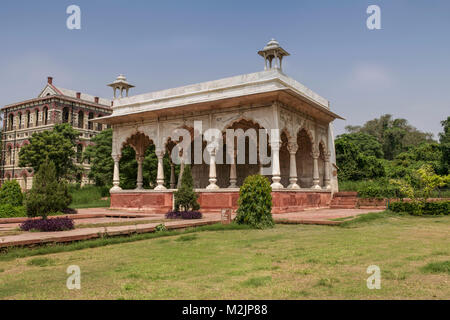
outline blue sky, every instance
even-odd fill
[[[263,70],[263,61],[256,53],[274,36],[291,55],[285,61],[284,72],[331,101],[331,109],[348,120],[335,122],[335,133],[342,133],[346,124],[360,124],[386,113],[406,118],[419,129],[437,134],[441,130],[440,121],[450,115],[450,0],[389,0],[346,0],[270,1],[258,0],[196,1],[119,1],[115,0],[2,1],[0,11],[0,106],[37,96],[44,85],[48,75],[54,76],[55,85],[109,98],[113,91],[105,85],[123,72],[136,87],[132,93],[136,94]],[[66,25],[66,8],[72,4],[80,5],[82,16],[82,30],[67,30]],[[366,27],[367,7],[373,4],[381,6],[382,30],[369,31]]]

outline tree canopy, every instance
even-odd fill
[[[76,141],[79,136],[79,132],[74,129],[68,124],[58,124],[51,130],[34,133],[30,139],[30,144],[23,146],[20,151],[19,156],[19,167],[32,167],[36,173],[40,167],[47,159],[54,164],[58,180],[62,178],[73,180],[81,170],[76,164],[74,160],[76,156]]]

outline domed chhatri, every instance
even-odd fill
[[[282,60],[284,56],[289,56],[290,54],[281,47],[278,41],[272,38],[262,50],[257,53],[264,58],[265,62],[265,70],[272,69],[277,69],[282,70]]]
[[[107,85],[113,88],[114,92],[114,98],[117,99],[116,92],[118,89],[120,93],[120,98],[123,98],[123,92],[125,89],[126,93],[126,97],[128,97],[129,89],[135,87],[129,83],[128,84],[126,77],[122,74],[120,74],[113,83]]]

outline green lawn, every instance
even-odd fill
[[[0,257],[0,299],[7,299],[314,299],[318,298],[333,299],[450,299],[450,245],[450,216],[431,217],[390,216],[383,214],[377,218],[365,219],[339,227],[304,225],[279,225],[269,230],[236,230],[199,232],[118,244],[88,249],[7,260]],[[66,270],[69,265],[78,265],[81,269],[81,290],[67,290],[66,285]],[[381,269],[381,290],[369,290],[366,286],[366,270],[369,265],[378,265]]]

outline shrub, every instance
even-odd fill
[[[24,231],[28,231],[35,230],[43,232],[48,232],[63,231],[75,229],[73,220],[69,218],[65,217],[63,218],[41,219],[30,219],[26,221],[20,225],[20,229]]]
[[[0,190],[0,204],[10,204],[10,205],[18,207],[23,205],[23,195],[20,186],[16,180],[11,180],[13,181],[5,181],[2,186]]]
[[[20,207],[14,206],[10,204],[2,204],[4,205],[0,205],[0,218],[8,218],[21,217],[25,217],[26,215],[26,211],[25,207],[21,206]]]
[[[427,203],[419,202],[394,202],[389,205],[389,209],[395,212],[404,212],[415,215],[450,215],[450,201],[439,201],[437,202],[425,202]]]
[[[68,191],[67,183],[57,180],[55,167],[52,162],[46,161],[40,167],[34,178],[32,190],[26,194],[26,201],[27,215],[31,217],[41,216],[45,219],[48,214],[64,211],[69,205],[72,199]]]
[[[160,224],[155,227],[155,232],[162,232],[167,231],[167,229],[165,225],[164,224]]]
[[[166,219],[187,219],[185,220],[192,219],[201,219],[202,217],[202,213],[197,211],[171,211],[166,214]]]
[[[247,224],[255,228],[264,228],[273,227],[274,223],[271,212],[272,208],[272,203],[271,188],[269,180],[265,177],[260,175],[253,175],[247,177],[240,189],[240,193],[238,203],[239,206],[235,220],[239,224]]]
[[[182,209],[185,211],[196,211],[200,209],[200,206],[197,201],[198,195],[195,194],[193,186],[194,184],[191,172],[191,169],[189,165],[186,165],[183,172],[180,188],[174,193],[175,201],[175,211],[179,211]]]

